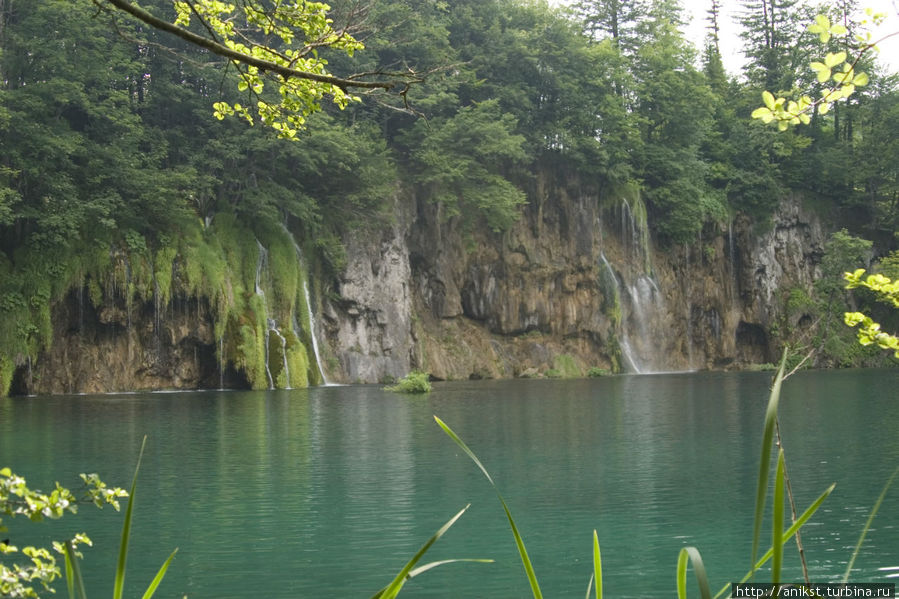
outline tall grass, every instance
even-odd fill
[[[758,557],[765,511],[765,500],[769,489],[772,451],[775,446],[778,407],[782,385],[785,378],[786,353],[777,371],[768,400],[763,429],[752,534],[751,561],[749,571],[739,582],[744,583],[752,579],[756,571],[771,561],[771,582],[779,582],[783,566],[784,546],[816,512],[835,488],[835,483],[826,488],[815,501],[785,529],[785,458],[782,448],[778,449],[775,465],[772,514],[771,545],[762,556]],[[528,555],[523,538],[515,522],[510,509],[489,472],[477,456],[459,436],[440,417],[434,416],[436,422],[444,432],[480,470],[494,489],[506,515],[534,599],[542,599],[542,593],[535,570]],[[712,596],[708,577],[699,549],[691,546],[680,549],[675,572],[678,599],[687,599],[687,569],[692,568],[701,599],[719,599],[731,589],[731,582],[726,583],[716,595]],[[427,550],[462,514],[464,509],[439,530],[400,573],[390,586],[376,594],[372,599],[391,599],[398,593],[403,581],[416,571],[412,568]],[[587,586],[587,599],[595,588],[595,599],[603,599],[601,552],[597,531],[593,530],[593,572]],[[888,489],[899,472],[898,467],[887,483],[873,508],[849,563],[844,582],[848,579],[852,566],[873,519]]]
[[[121,599],[124,591],[124,585],[134,505],[135,501],[138,475],[146,442],[146,437],[144,437],[134,472],[124,519],[113,587],[113,599]],[[65,569],[68,593],[70,599],[87,599],[87,594],[85,588],[77,554],[71,541],[67,541],[64,545]],[[178,549],[176,548],[164,562],[142,596],[142,599],[151,599],[166,573]]]

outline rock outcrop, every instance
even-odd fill
[[[815,215],[803,209],[798,198],[784,199],[769,228],[762,230],[742,216],[729,225],[707,227],[693,244],[660,249],[652,240],[652,225],[636,193],[600,196],[547,173],[538,174],[519,222],[502,234],[485,230],[463,231],[458,217],[445,218],[439,205],[421,200],[398,202],[394,223],[357,232],[345,240],[348,265],[335,283],[319,282],[316,334],[324,356],[320,363],[330,382],[386,382],[419,368],[440,379],[490,378],[585,373],[590,369],[637,372],[737,367],[776,360],[771,328],[782,316],[781,290],[798,287],[810,293],[823,251],[824,232]],[[74,393],[149,389],[247,386],[247,378],[220,355],[229,348],[217,348],[212,315],[205,300],[173,300],[168,306],[138,305],[128,310],[112,301],[95,309],[77,290],[53,309],[54,342],[34,363],[19,363],[12,391],[20,393]]]

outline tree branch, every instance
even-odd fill
[[[398,81],[383,80],[379,81],[362,81],[355,79],[313,73],[284,66],[236,51],[216,41],[197,34],[162,19],[126,0],[93,0],[100,8],[107,4],[129,14],[152,27],[171,34],[229,60],[258,68],[263,71],[278,74],[285,78],[299,78],[332,85],[346,92],[348,88],[392,90],[400,84],[399,80],[406,83],[420,79],[416,74],[396,74]]]

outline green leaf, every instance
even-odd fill
[[[833,490],[837,483],[833,483],[819,496],[787,530],[783,536],[783,543],[786,544],[789,540],[814,514]],[[767,552],[762,556],[754,566],[739,582],[743,583],[749,580],[757,569],[761,568],[773,556],[773,548],[769,548]],[[714,599],[718,599],[731,590],[731,583],[728,583],[716,594]]]
[[[73,542],[70,540],[65,542],[64,546],[66,559],[66,572],[68,576],[71,571],[72,580],[67,584],[70,589],[74,588],[78,593],[79,599],[87,599],[86,593],[81,572]]]
[[[842,64],[846,59],[846,51],[842,51],[838,53],[828,53],[825,58],[825,62],[826,66],[832,69],[836,66]]]
[[[768,108],[773,111],[775,108],[775,99],[773,95],[770,91],[765,90],[762,95],[763,101]]]
[[[752,118],[760,119],[766,124],[770,123],[774,118],[772,111],[766,107],[760,107],[752,112]]]
[[[596,587],[596,591],[595,595],[596,599],[602,599],[602,571],[600,549],[597,532],[594,528],[593,535],[593,552],[594,572],[594,576]]]
[[[857,558],[866,535],[869,530],[873,520],[878,511],[885,496],[893,481],[899,472],[899,468],[897,468],[888,480],[880,494],[868,518],[857,543],[854,551],[848,563],[846,571],[843,578],[843,583],[847,582],[856,558]]]
[[[861,72],[863,73],[859,73],[854,77],[853,82],[856,86],[866,86],[869,82],[869,76],[865,73]]]
[[[827,81],[830,77],[832,72],[830,68],[823,63],[819,62],[811,62],[810,67],[817,73],[817,79],[819,83],[823,83]]]
[[[143,439],[134,473],[124,520],[119,551],[119,555],[116,570],[113,591],[113,599],[121,599],[123,591],[130,533],[137,480],[140,466],[146,442],[146,435]]]
[[[397,596],[415,565],[419,561],[435,542],[441,538],[445,533],[462,515],[470,506],[470,503],[461,510],[441,527],[418,551],[406,564],[400,571],[389,585],[374,595],[372,599],[392,599]]]
[[[779,584],[782,567],[783,559],[783,533],[784,511],[784,453],[782,447],[778,453],[778,457],[775,478],[775,486],[773,499],[772,518],[772,556],[771,581]]]
[[[142,599],[151,599],[157,588],[164,577],[171,562],[178,550],[177,547],[170,555],[162,565],[143,595]]]
[[[686,599],[686,571],[688,560],[691,564],[700,590],[700,595],[702,599],[711,599],[711,594],[705,568],[699,552],[696,548],[691,546],[682,548],[679,553],[677,568],[677,587],[678,599]]]
[[[760,537],[763,518],[770,466],[770,458],[776,422],[778,405],[788,352],[785,350],[772,387],[766,412],[765,419],[758,476],[757,480],[756,499],[753,530],[751,561],[751,574],[754,570]]]
[[[529,558],[522,538],[519,532],[509,509],[492,478],[483,465],[474,453],[454,432],[451,428],[435,415],[434,418],[437,423],[444,431],[480,469],[493,487],[502,505],[512,530],[522,563],[524,567],[535,599],[542,599],[542,594],[531,562]]]

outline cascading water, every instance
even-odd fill
[[[634,373],[639,374],[643,372],[635,360],[632,346],[629,339],[626,327],[621,327],[621,298],[620,287],[617,276],[602,250],[600,256],[606,276],[605,279],[606,283],[605,287],[609,288],[612,293],[610,310],[613,314],[613,320],[619,335],[619,346],[621,350],[626,369]]]
[[[307,313],[310,329],[310,335],[314,357],[323,386],[328,384],[328,383],[321,365],[321,359],[315,331],[315,320],[312,308],[308,283],[304,280],[303,288],[307,309]]]
[[[220,385],[219,389],[224,390],[224,370],[225,366],[224,345],[224,335],[222,334],[219,338],[219,363]]]
[[[264,356],[265,370],[270,390],[275,388],[274,381],[269,364],[269,351],[270,333],[273,321],[269,316],[265,293],[261,283],[261,277],[267,258],[267,251],[263,245],[256,239],[259,255],[257,261],[255,276],[255,294],[260,297],[264,313],[264,319],[266,324],[264,332]]]
[[[645,207],[638,194],[628,199],[622,199],[618,205],[620,220],[618,233],[620,237],[622,262],[616,273],[603,251],[599,252],[603,268],[615,295],[615,325],[625,369],[635,373],[657,372],[669,368],[663,341],[659,333],[667,312],[663,295],[652,273],[651,249]]]
[[[277,327],[277,322],[273,319],[268,319],[268,331],[275,334],[280,340],[282,355],[282,364],[284,379],[284,389],[291,389],[291,379],[289,367],[289,363],[287,357],[287,342],[285,337],[281,333]]]
[[[309,338],[312,346],[314,359],[320,378],[322,385],[329,385],[322,367],[322,362],[316,335],[315,319],[309,289],[308,283],[304,278],[303,283],[303,288],[307,320],[309,324]],[[291,238],[300,267],[305,271],[302,251],[285,226],[285,230]],[[294,334],[299,338],[300,328],[294,316],[293,322]]]

